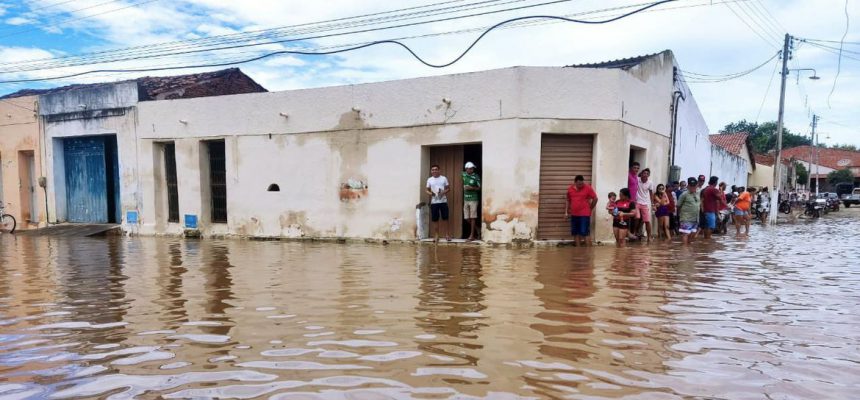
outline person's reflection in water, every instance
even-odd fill
[[[478,331],[485,326],[481,321],[479,313],[485,309],[483,291],[486,287],[482,279],[481,249],[476,247],[434,246],[420,246],[417,259],[420,284],[420,292],[416,297],[419,301],[416,309],[419,313],[415,324],[429,334],[441,336],[418,346],[423,351],[460,360],[434,365],[476,365],[478,360],[469,351],[484,347],[471,341],[478,338]]]
[[[188,321],[188,314],[185,305],[188,301],[182,297],[183,291],[183,276],[188,270],[183,266],[182,243],[177,241],[157,241],[158,268],[157,283],[159,290],[159,299],[155,302],[164,308],[158,317],[164,324],[164,329],[175,330],[183,323]]]
[[[232,321],[226,313],[228,309],[234,307],[226,301],[235,298],[232,290],[233,282],[230,270],[233,266],[230,262],[228,244],[206,242],[201,250],[202,256],[202,266],[201,271],[204,275],[204,287],[206,299],[204,306],[209,320],[223,322],[222,326],[200,326],[201,330],[207,333],[221,335],[228,335],[233,326]]]
[[[587,248],[541,249],[536,252],[537,263],[535,280],[544,286],[535,290],[535,295],[540,301],[545,311],[536,314],[536,318],[545,322],[530,324],[531,328],[542,333],[544,337],[543,343],[538,344],[538,352],[552,358],[569,360],[575,363],[592,358],[594,354],[589,342],[594,339],[594,321],[592,315],[595,311],[594,300],[595,290],[594,254],[595,248]],[[552,381],[533,376],[522,376],[523,380],[533,387],[542,389],[538,393],[549,396],[549,393],[558,393],[553,387],[559,385],[576,387],[579,383]]]

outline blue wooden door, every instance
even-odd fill
[[[65,166],[68,219],[69,222],[90,223],[108,223],[108,194],[105,149],[105,140],[101,137],[83,137],[64,139],[64,160]]]

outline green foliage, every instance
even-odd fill
[[[827,176],[827,182],[832,185],[835,185],[839,183],[848,182],[854,182],[853,172],[847,168],[845,169],[830,172]]]
[[[856,145],[848,144],[836,144],[830,147],[832,148],[841,150],[856,151],[854,152],[860,151]]]
[[[754,152],[764,154],[776,148],[776,134],[778,126],[776,122],[770,122],[758,123],[741,120],[726,125],[720,133],[732,133],[747,132],[750,136],[750,144]],[[795,133],[784,127],[783,132],[783,148],[788,148],[811,144],[811,139]]]
[[[795,171],[797,179],[796,178],[796,183],[805,185],[809,177],[809,172],[804,164],[798,162],[794,162]]]

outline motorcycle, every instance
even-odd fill
[[[786,214],[790,214],[791,212],[791,203],[787,200],[783,200],[779,203],[778,210],[780,212]]]
[[[806,207],[804,213],[807,216],[813,218],[819,218],[824,210],[826,202],[822,199],[816,199],[806,203]]]

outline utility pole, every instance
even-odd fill
[[[818,198],[820,185],[821,182],[819,174],[820,173],[819,169],[820,161],[819,138],[820,134],[815,134],[815,140],[814,144],[815,148],[815,161],[816,183],[816,198]],[[813,132],[817,124],[817,116],[813,114]]]
[[[788,75],[788,68],[787,63],[790,57],[790,49],[792,37],[786,33],[782,53],[781,87],[778,117],[777,138],[774,168],[774,191],[772,192],[770,200],[771,204],[768,223],[773,225],[777,223],[778,209],[778,201],[782,186],[781,183],[781,159],[784,113],[785,95],[786,83]]]
[[[816,132],[817,122],[819,117],[817,115],[813,114],[811,137],[811,141],[812,147],[810,154],[810,161],[809,163],[810,167],[808,173],[809,178],[808,181],[808,188],[811,188],[812,166],[813,159],[815,161],[816,177],[816,195],[818,194],[818,190],[819,182],[817,175],[818,171],[818,164],[817,143]]]

